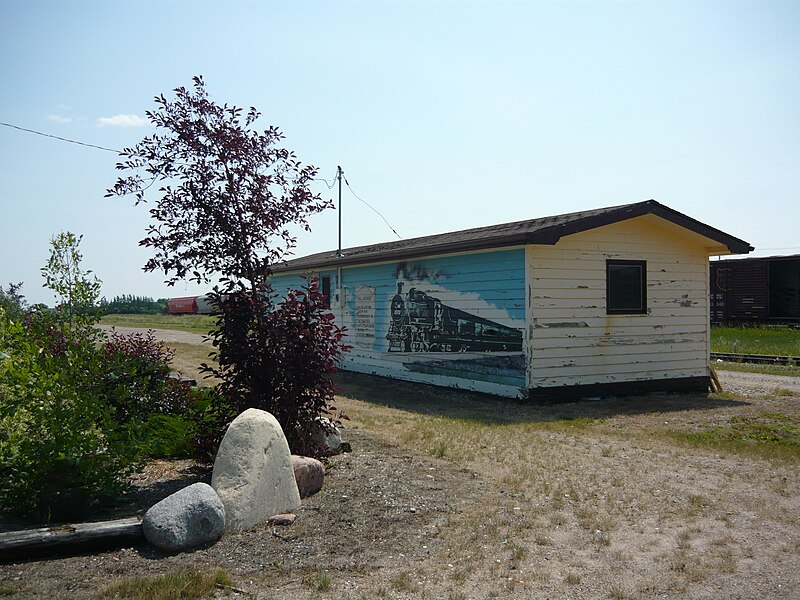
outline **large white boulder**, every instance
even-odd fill
[[[293,512],[300,507],[300,497],[294,475],[289,447],[280,424],[271,413],[256,409],[248,409],[239,415],[229,426],[218,450],[214,465],[211,483],[225,506],[226,531],[243,531],[268,520],[273,515]]]
[[[145,538],[153,546],[170,551],[182,551],[203,544],[216,541],[223,535],[225,528],[225,511],[222,503],[216,492],[205,483],[195,483],[165,498],[150,508],[144,516],[142,527]]]

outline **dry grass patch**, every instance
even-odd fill
[[[800,417],[781,413],[763,412],[753,415],[737,415],[720,424],[704,424],[688,430],[670,429],[664,432],[666,436],[680,442],[695,446],[709,448],[735,454],[741,454],[760,457],[793,461],[800,459]]]
[[[745,402],[738,398],[664,397],[616,400],[549,407],[476,401],[439,390],[427,400],[404,398],[401,383],[396,398],[378,405],[345,398],[339,405],[353,418],[351,426],[367,428],[400,445],[468,470],[495,483],[483,502],[473,510],[451,517],[440,532],[448,551],[436,560],[454,567],[446,571],[449,582],[481,587],[483,597],[523,596],[531,581],[547,582],[565,596],[588,576],[568,565],[578,551],[590,562],[609,598],[648,597],[648,589],[653,594],[679,594],[715,575],[738,573],[737,557],[743,554],[737,539],[748,522],[736,523],[741,506],[734,503],[735,489],[755,483],[752,473],[779,496],[789,498],[797,487],[788,474],[795,473],[798,456],[788,452],[782,478],[759,468],[745,476],[741,464],[712,468],[718,447],[690,440],[690,434],[721,429],[768,433],[783,426],[784,439],[792,439],[795,416],[790,412],[757,410],[758,403]],[[766,455],[735,449],[729,440],[723,440],[723,453],[746,461]],[[737,537],[720,535],[714,523],[737,532]],[[775,445],[762,436],[756,443]],[[612,583],[623,576],[625,586]]]
[[[305,585],[318,592],[323,592],[328,591],[332,588],[333,582],[331,575],[326,570],[319,570],[303,577],[303,582]]]
[[[209,352],[214,349],[209,344],[194,344],[174,341],[172,342],[165,342],[167,346],[175,350],[175,355],[170,366],[176,371],[187,377],[194,379],[200,386],[212,386],[220,381],[213,377],[208,377],[200,371],[199,365],[203,363],[213,364],[213,362],[209,357]]]
[[[416,590],[417,588],[416,584],[413,579],[410,572],[404,570],[396,574],[390,581],[391,588],[396,591],[405,592],[411,592]]]
[[[151,577],[125,577],[108,584],[95,596],[98,600],[103,599],[126,600],[186,600],[212,598],[220,591],[226,592],[230,591],[234,584],[227,572],[221,569],[211,574],[202,573],[185,569],[175,571]]]

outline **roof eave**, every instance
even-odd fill
[[[645,215],[652,214],[708,238],[725,246],[733,254],[746,254],[754,250],[753,246],[746,242],[663,205],[654,200],[649,200],[635,204],[624,206],[619,209],[573,221],[536,232],[531,236],[530,243],[549,244],[555,244],[563,237]]]
[[[349,256],[345,253],[340,256],[334,256],[323,258],[308,264],[274,266],[272,270],[276,273],[285,273],[297,271],[315,270],[360,264],[366,264],[424,257],[433,255],[452,254],[463,252],[524,245],[530,243],[528,235],[516,234],[518,235],[461,242],[453,242],[441,244],[434,244],[418,248],[407,248],[384,251],[379,254],[359,255]]]
[[[648,214],[653,214],[724,246],[733,254],[747,254],[755,249],[750,244],[659,203],[653,199],[623,206],[598,214],[594,214],[530,232],[497,235],[480,239],[428,244],[414,248],[403,248],[368,252],[361,254],[322,257],[305,263],[275,266],[272,272],[279,273],[301,272],[361,264],[369,264],[430,256],[531,244],[554,245],[563,237]]]

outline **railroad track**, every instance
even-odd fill
[[[761,355],[757,354],[720,353],[719,353],[713,351],[710,355],[711,360],[721,360],[727,362],[740,362],[762,364],[800,364],[800,357],[792,356]]]

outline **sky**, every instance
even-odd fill
[[[800,1],[539,2],[481,1],[252,1],[153,0],[81,1],[1,0],[0,5],[0,122],[112,149],[133,145],[153,132],[144,116],[156,95],[190,84],[194,75],[203,75],[212,100],[262,111],[256,127],[278,126],[300,161],[320,168],[314,190],[339,203],[337,187],[328,188],[340,164],[350,185],[342,191],[343,247],[397,239],[380,215],[404,238],[653,199],[752,244],[758,257],[800,252]],[[200,294],[207,288],[181,283],[166,287],[163,274],[142,272],[150,251],[137,245],[149,222],[148,206],[103,195],[116,179],[117,154],[0,126],[0,285],[21,282],[28,302],[55,303],[39,272],[49,256],[49,239],[63,229],[82,235],[83,266],[103,280],[102,296],[133,294],[157,298]],[[312,233],[299,235],[296,256],[337,248],[337,210],[312,217]]]

